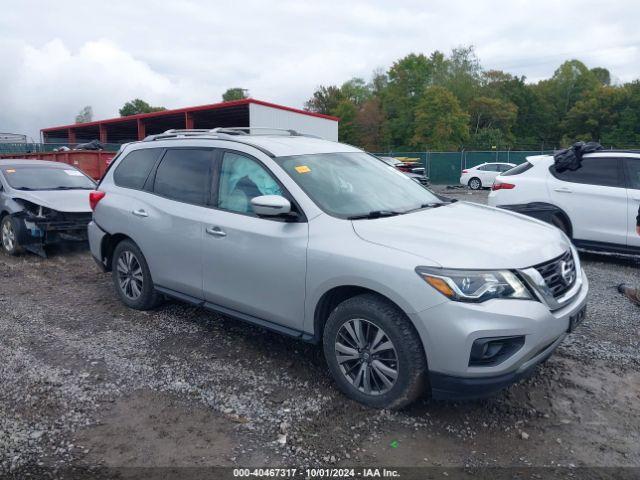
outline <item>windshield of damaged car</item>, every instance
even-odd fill
[[[2,169],[3,176],[11,187],[18,190],[65,190],[82,189],[93,190],[96,184],[88,177],[78,170],[71,168],[38,167],[26,166],[16,166],[14,167],[6,167]]]
[[[427,189],[397,169],[377,158],[363,152],[351,152],[347,153],[328,153],[281,157],[274,159],[320,208],[329,214],[341,218],[375,218],[403,214],[443,202]]]

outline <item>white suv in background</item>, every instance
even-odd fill
[[[485,163],[472,167],[467,168],[462,171],[460,181],[461,184],[469,187],[474,190],[478,190],[482,188],[487,188],[491,187],[495,179],[499,174],[515,167],[517,164],[507,163]]]
[[[489,205],[500,207],[538,218],[553,224],[565,232],[577,246],[586,249],[640,254],[640,237],[636,232],[636,219],[640,202],[640,152],[620,151],[600,151],[584,155],[578,170],[556,171],[553,156],[547,155],[528,157],[526,162],[497,177],[489,197]]]

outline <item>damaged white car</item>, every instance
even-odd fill
[[[81,171],[73,166],[61,163],[36,160],[0,160],[0,240],[5,253],[15,255],[26,250],[46,257],[45,246],[50,244],[69,241],[87,241],[87,225],[92,217],[88,192],[96,188],[96,183]]]

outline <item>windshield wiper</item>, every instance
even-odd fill
[[[349,220],[364,219],[374,219],[384,217],[388,217],[400,215],[404,212],[400,212],[385,210],[376,210],[370,212],[366,214],[356,215],[348,217]]]
[[[86,187],[81,187],[61,186],[57,186],[55,187],[50,188],[47,190],[77,190],[75,189],[84,190],[92,190],[92,188]]]
[[[436,208],[444,205],[447,203],[441,202],[434,202],[430,203],[427,203],[423,204],[418,207],[407,210],[402,213],[404,214],[409,213],[423,209],[428,208]]]

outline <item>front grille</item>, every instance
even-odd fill
[[[577,277],[575,263],[572,255],[569,251],[559,257],[547,262],[534,266],[535,269],[540,273],[549,289],[556,299],[566,293],[575,283]]]

